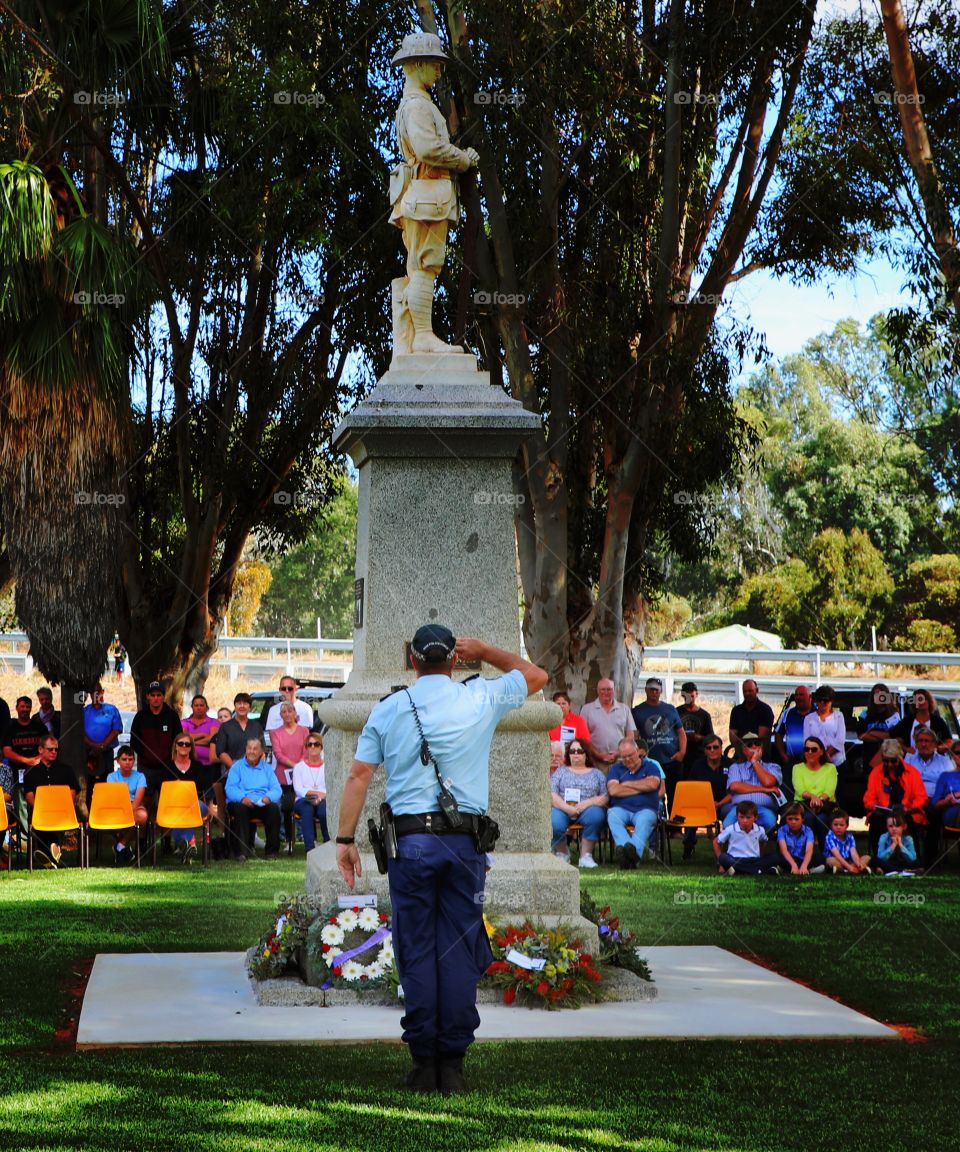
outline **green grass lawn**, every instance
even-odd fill
[[[408,1060],[401,1045],[214,1047],[75,1053],[55,1037],[67,1022],[74,974],[98,952],[243,950],[266,928],[275,899],[302,888],[303,856],[277,863],[115,871],[105,868],[0,875],[0,1021],[0,1135],[3,1149],[133,1149],[408,1150],[701,1149],[945,1149],[957,1143],[953,1095],[960,1052],[960,881],[955,865],[942,877],[926,880],[719,878],[709,869],[705,843],[698,848],[699,862],[667,870],[653,864],[631,874],[604,868],[582,878],[595,900],[611,904],[646,944],[716,944],[757,959],[881,1020],[919,1030],[924,1042],[715,1042],[637,1041],[483,1044],[472,1049],[468,1067],[476,1092],[448,1100],[417,1098],[396,1088]],[[517,1010],[518,1036],[526,1010]]]

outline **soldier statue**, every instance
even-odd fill
[[[440,76],[442,63],[448,59],[437,36],[419,31],[405,37],[392,62],[403,67],[405,80],[402,97],[396,116],[397,135],[403,160],[390,174],[391,222],[401,229],[406,252],[406,276],[392,281],[394,354],[463,352],[462,347],[447,345],[432,330],[432,310],[435,282],[444,262],[448,228],[458,220],[458,200],[454,175],[477,165],[479,155],[473,148],[462,150],[451,144],[445,120],[428,93]]]

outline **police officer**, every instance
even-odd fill
[[[490,745],[499,720],[547,683],[548,673],[518,656],[468,637],[456,640],[448,628],[433,623],[418,628],[410,648],[417,679],[410,689],[393,693],[374,707],[362,732],[341,800],[336,852],[339,870],[351,890],[362,866],[354,838],[372,776],[382,762],[386,768],[386,798],[393,811],[398,857],[388,861],[394,947],[407,1010],[401,1022],[413,1062],[405,1084],[416,1091],[449,1093],[465,1090],[462,1059],[479,1023],[475,989],[492,958],[482,919],[485,860],[475,841],[479,818],[487,811]],[[457,683],[450,677],[457,660],[486,662],[504,673],[502,677]],[[463,824],[455,831],[441,809],[450,810],[444,789],[453,796]],[[424,738],[438,769],[420,755]]]

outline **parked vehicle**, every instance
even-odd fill
[[[313,730],[322,731],[324,726],[317,713],[318,708],[321,702],[333,696],[344,684],[336,682],[317,680],[297,680],[298,685],[297,698],[310,706],[314,713]],[[250,718],[258,721],[265,726],[270,707],[281,701],[281,694],[277,689],[261,690],[250,693],[253,702],[250,711]]]

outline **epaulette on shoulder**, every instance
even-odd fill
[[[406,686],[404,685],[396,685],[391,687],[390,691],[382,697],[380,698],[378,702],[382,702],[389,698],[396,693],[404,691]]]
[[[472,681],[480,678],[480,673],[475,673],[470,676],[466,678],[459,683],[466,685]]]

